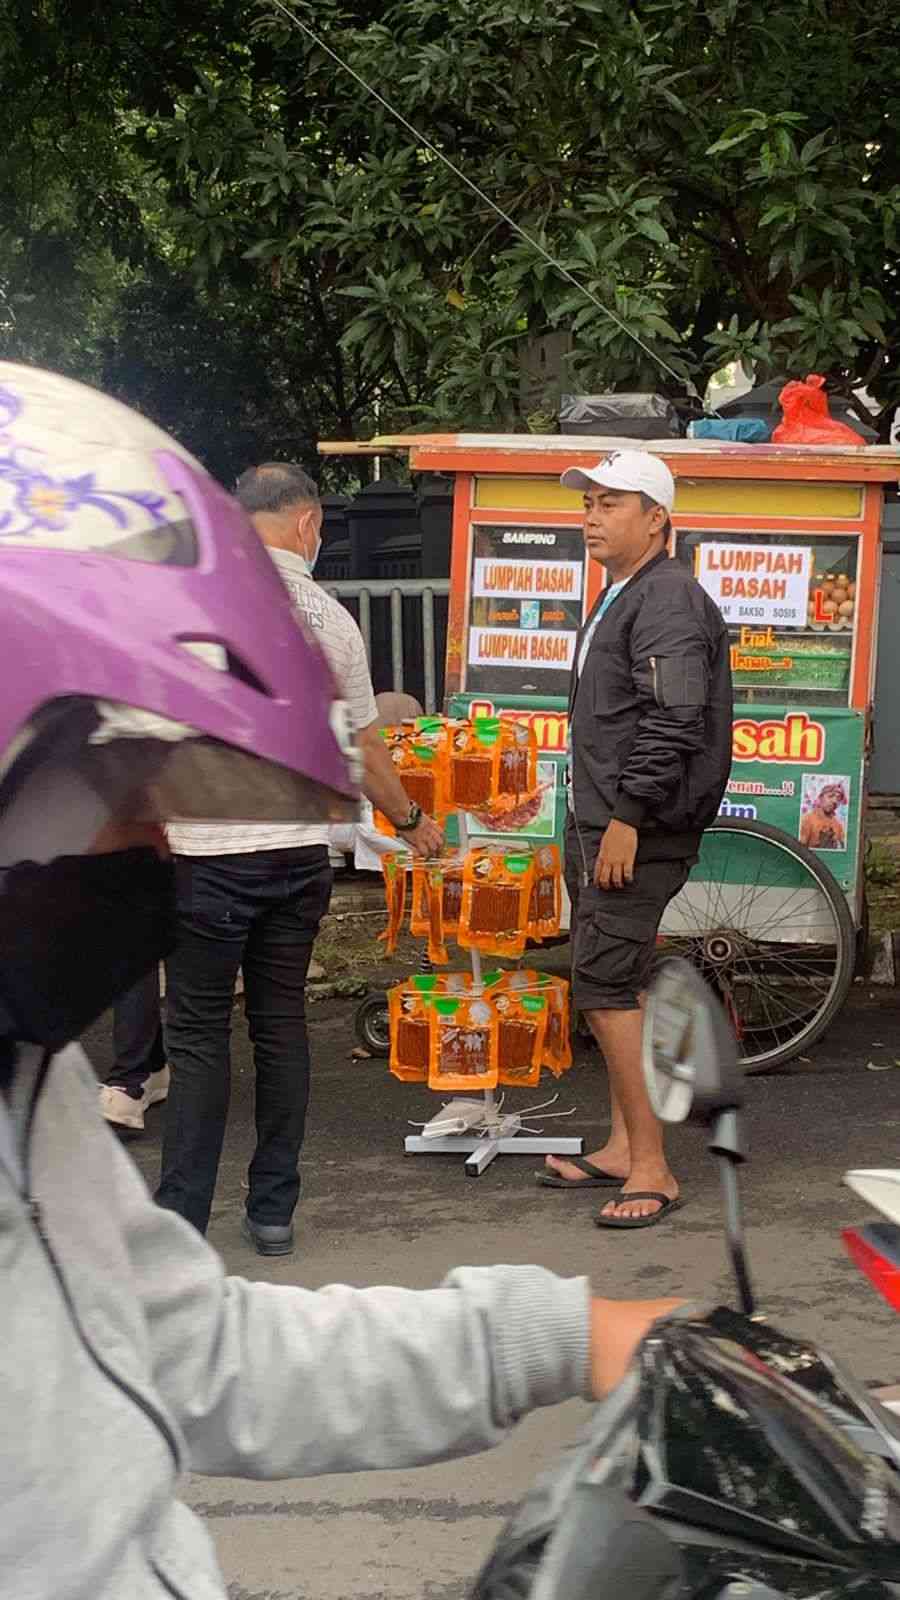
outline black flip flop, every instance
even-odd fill
[[[623,1192],[618,1196],[617,1203],[622,1203],[633,1200],[654,1200],[660,1202],[659,1210],[647,1216],[618,1218],[613,1216],[607,1217],[600,1213],[593,1219],[597,1227],[625,1230],[652,1227],[684,1204],[680,1197],[673,1199],[660,1192],[643,1191]]]
[[[579,1190],[597,1187],[620,1187],[623,1181],[622,1176],[615,1176],[598,1167],[585,1157],[575,1155],[562,1158],[586,1174],[585,1179],[573,1180],[562,1177],[554,1173],[548,1168],[536,1174],[539,1185],[560,1189]]]

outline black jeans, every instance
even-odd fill
[[[147,1077],[165,1066],[165,1054],[161,1024],[158,968],[156,964],[139,982],[116,1001],[113,1013],[113,1035],[115,1064],[106,1082],[124,1089],[135,1098],[141,1098]]]
[[[172,1077],[166,1112],[158,1203],[181,1214],[203,1233],[208,1225],[228,1111],[230,1091],[230,1032],[234,985],[239,966],[243,969],[246,1014],[254,1050],[256,1150],[249,1169],[248,1215],[259,1224],[288,1224],[301,1191],[298,1167],[309,1095],[309,1052],[305,1013],[305,982],[313,944],[330,898],[332,875],[324,845],[221,856],[176,857],[179,926],[176,947],[167,964],[167,1048]]]

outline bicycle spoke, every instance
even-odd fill
[[[751,1068],[800,1046],[848,978],[848,923],[828,883],[788,836],[776,836],[748,825],[724,824],[711,828],[704,841],[699,861],[679,906],[679,932],[664,938],[664,949],[687,957],[722,996],[739,1033],[743,1061]]]

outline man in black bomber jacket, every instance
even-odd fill
[[[586,1158],[548,1158],[540,1181],[555,1188],[608,1187],[619,1190],[595,1219],[599,1226],[625,1228],[652,1226],[679,1204],[679,1188],[665,1158],[661,1129],[649,1105],[641,1070],[641,1005],[664,909],[685,883],[706,826],[716,817],[728,778],[731,758],[732,693],[728,635],[720,612],[683,564],[668,557],[675,483],[666,464],[644,450],[615,451],[593,469],[566,471],[561,482],[584,492],[584,537],[589,556],[604,567],[607,584],[579,636],[570,695],[570,788],[566,843],[566,881],[572,903],[572,975],[574,1004],[583,1012],[605,1057],[610,1079],[612,1126],[607,1144]]]

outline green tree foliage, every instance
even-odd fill
[[[112,381],[217,463],[245,451],[311,452],[318,436],[432,422],[521,426],[530,406],[552,409],[558,387],[679,389],[740,358],[762,379],[823,370],[839,391],[865,384],[886,409],[900,400],[900,296],[897,291],[900,140],[894,108],[900,64],[895,0],[522,0],[289,0],[285,3],[577,280],[574,285],[286,16],[277,1],[143,0],[139,7],[100,7],[85,0],[22,2],[19,20],[0,25],[5,80],[22,85],[0,108],[0,280],[6,296],[1,347]],[[523,383],[523,362],[551,334],[568,347],[566,372],[535,397]],[[39,43],[24,23],[40,14]]]

